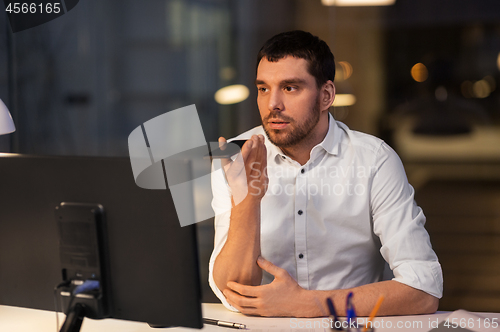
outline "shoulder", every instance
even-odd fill
[[[368,153],[376,155],[383,150],[392,150],[383,140],[375,136],[365,133],[353,130],[352,130],[346,125],[340,121],[336,121],[337,126],[341,131],[341,136],[340,145],[346,145],[360,152],[364,153]]]

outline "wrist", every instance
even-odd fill
[[[327,315],[327,313],[323,310],[326,305],[326,300],[324,296],[322,296],[321,291],[311,290],[302,289],[300,297],[302,303],[306,303],[309,305],[302,307],[306,311],[301,313],[304,317],[318,317]]]
[[[235,229],[240,229],[240,227],[244,227],[246,230],[243,236],[247,237],[255,232],[254,236],[254,240],[258,246],[260,251],[260,223],[261,207],[260,200],[257,200],[247,195],[239,202],[233,200],[233,206],[231,210],[230,225],[229,229],[230,233]]]
[[[232,201],[233,207],[242,203],[246,206],[249,207],[257,207],[257,205],[260,209],[260,205],[262,198],[263,197],[256,196],[249,193],[248,193],[244,195],[232,195]]]
[[[245,197],[244,200],[249,204],[254,205],[258,205],[260,206],[262,199],[263,198],[259,195],[256,195],[249,192]]]

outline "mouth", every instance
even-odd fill
[[[289,124],[289,122],[277,120],[270,120],[272,121],[268,121],[268,124],[271,129],[282,129],[286,128]]]

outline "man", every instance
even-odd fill
[[[414,190],[408,183],[402,164],[394,151],[378,138],[351,130],[343,124],[334,120],[328,111],[335,97],[334,77],[335,73],[334,57],[325,42],[307,32],[293,31],[277,35],[267,41],[259,52],[256,82],[258,93],[257,102],[263,124],[235,138],[248,140],[242,148],[240,159],[224,165],[227,184],[221,173],[214,173],[212,181],[216,234],[214,251],[210,263],[210,285],[226,307],[249,315],[306,317],[325,316],[326,300],[330,296],[339,313],[344,313],[347,293],[354,292],[353,302],[359,315],[368,315],[380,295],[386,296],[379,315],[404,315],[436,312],[442,292],[442,271],[424,228],[425,216],[413,200]],[[395,275],[392,280],[381,281],[385,260]]]

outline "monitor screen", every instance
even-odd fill
[[[58,226],[55,220],[55,208],[63,202],[97,204],[103,206],[107,235],[106,247],[109,265],[109,317],[169,326],[202,327],[201,297],[195,224],[181,228],[169,190],[143,190],[135,185],[129,158],[111,157],[59,157],[0,154],[0,304],[50,310],[54,310],[53,287],[62,281]]]

